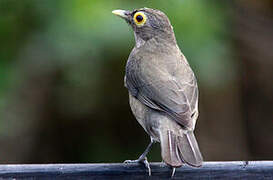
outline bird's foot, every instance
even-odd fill
[[[151,169],[149,163],[147,159],[147,157],[143,157],[145,158],[140,158],[136,160],[125,160],[124,163],[143,163],[148,170],[149,176],[151,176]]]

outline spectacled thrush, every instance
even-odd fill
[[[198,90],[196,78],[187,60],[181,51],[177,44],[173,29],[167,16],[162,12],[158,10],[147,8],[143,8],[134,11],[114,10],[114,14],[124,19],[133,28],[136,44],[129,56],[126,66],[125,77],[124,81],[129,93],[129,100],[132,111],[137,120],[151,138],[151,142],[141,156],[136,161],[128,160],[124,162],[143,162],[149,170],[149,176],[151,172],[146,156],[154,142],[160,142],[161,148],[161,155],[164,162],[173,168],[173,174],[176,167],[180,167],[185,163],[191,166],[198,167],[202,165],[203,158],[201,154],[195,137],[193,133],[198,115]]]

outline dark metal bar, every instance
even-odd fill
[[[118,180],[127,179],[168,179],[171,177],[172,169],[163,163],[151,163],[152,176],[150,178],[146,169],[142,164],[128,164],[116,163],[114,164],[37,164],[7,165],[0,165],[0,179],[73,179],[109,179],[113,180],[118,179]],[[205,162],[201,168],[193,168],[186,165],[180,168],[177,168],[175,175],[173,179],[246,179],[273,179],[273,161],[236,161],[232,162]]]

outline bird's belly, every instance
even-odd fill
[[[147,129],[149,129],[148,126],[149,123],[147,123],[146,118],[149,113],[149,108],[143,104],[137,99],[134,96],[133,97],[129,91],[129,103],[132,111],[135,117],[139,123],[144,129],[149,135],[149,133]]]
[[[160,142],[160,135],[163,131],[170,130],[177,132],[183,131],[183,130],[180,125],[179,125],[173,120],[163,112],[157,111],[150,108],[143,104],[129,93],[129,101],[131,108],[132,111],[135,117],[139,123],[148,134],[156,141]]]

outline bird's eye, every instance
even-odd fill
[[[143,16],[139,15],[137,17],[136,15],[136,19],[139,23],[140,22],[143,20]]]
[[[134,14],[134,21],[137,26],[141,26],[145,24],[146,20],[146,15],[142,12],[138,12]]]

